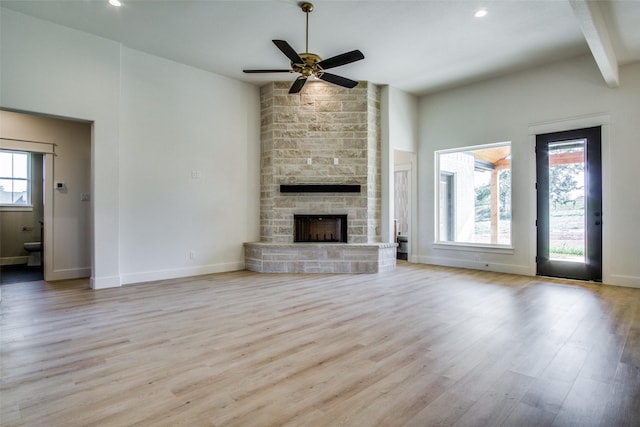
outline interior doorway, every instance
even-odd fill
[[[412,201],[413,195],[413,153],[396,150],[394,154],[394,241],[398,244],[397,251],[397,259],[410,261],[411,255],[412,231],[413,205]]]
[[[43,162],[42,184],[43,204],[42,212],[34,212],[33,225],[26,224],[23,220],[8,225],[19,231],[26,227],[33,228],[34,233],[18,245],[18,250],[15,254],[3,253],[0,257],[0,262],[8,264],[17,264],[23,259],[26,264],[31,257],[29,249],[34,252],[33,244],[23,248],[23,243],[40,243],[41,249],[40,258],[44,268],[44,279],[48,281],[91,277],[92,268],[92,254],[91,239],[92,227],[91,192],[91,144],[92,126],[91,122],[50,117],[31,113],[0,110],[0,139],[3,149],[42,154]],[[43,224],[41,238],[37,237],[39,225],[41,220]],[[34,207],[25,206],[23,211],[28,211]],[[4,215],[2,221],[4,226]]]
[[[601,149],[601,126],[536,135],[537,240],[536,273],[540,275],[602,282],[602,182]]]
[[[6,149],[7,143],[15,145],[15,141],[7,141],[0,139],[0,284],[6,284],[35,281],[44,279],[43,259],[42,255],[44,222],[44,161],[46,153]]]

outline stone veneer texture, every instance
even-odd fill
[[[274,82],[261,87],[261,242],[293,243],[293,214],[348,214],[348,243],[369,243],[380,242],[381,189],[380,96],[380,87],[362,81],[352,90],[318,81],[307,83],[300,94],[288,95],[291,82]],[[361,193],[280,193],[279,184],[361,184]]]

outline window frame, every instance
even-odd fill
[[[513,254],[513,205],[512,188],[513,178],[513,146],[512,141],[501,142],[436,150],[434,152],[435,185],[434,198],[434,237],[433,246],[439,249],[465,250]],[[509,181],[509,211],[511,215],[509,222],[509,243],[487,243],[456,241],[455,216],[458,211],[455,200],[452,203],[452,207],[448,209],[450,215],[452,214],[454,218],[454,229],[447,232],[448,236],[453,236],[455,240],[445,240],[440,236],[441,232],[440,218],[441,212],[440,204],[441,202],[441,186],[443,174],[453,176],[452,181],[454,188],[448,190],[455,195],[457,184],[457,173],[446,170],[441,170],[441,161],[440,156],[445,154],[469,152],[500,147],[509,147],[509,156],[511,160],[509,167],[510,172]]]
[[[22,181],[26,182],[27,188],[26,195],[27,193],[27,203],[23,204],[9,203],[0,203],[0,211],[29,211],[33,209],[32,196],[32,153],[28,151],[1,148],[0,152],[14,154],[26,155],[27,161],[27,165],[26,178],[16,178],[13,174],[13,170],[11,176],[0,175],[0,179],[5,180],[18,181]],[[11,168],[13,169],[13,163]]]

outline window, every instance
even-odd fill
[[[16,151],[0,150],[0,206],[31,206],[31,204],[30,153]]]
[[[451,243],[511,246],[511,143],[500,143],[452,150],[436,151],[436,181],[438,185],[436,193],[436,230],[438,243]]]

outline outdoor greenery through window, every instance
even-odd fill
[[[549,144],[549,190],[550,258],[559,260],[585,262],[585,249],[586,245],[585,226],[586,215],[585,208],[585,139],[575,141],[562,141]]]
[[[4,150],[0,150],[0,206],[30,206],[31,202],[30,197],[30,154],[26,152]]]
[[[436,152],[436,170],[438,183],[437,200],[437,224],[436,229],[438,242],[448,242],[507,246],[511,246],[511,143],[501,143]]]

